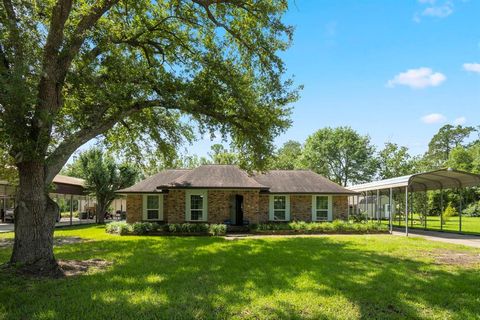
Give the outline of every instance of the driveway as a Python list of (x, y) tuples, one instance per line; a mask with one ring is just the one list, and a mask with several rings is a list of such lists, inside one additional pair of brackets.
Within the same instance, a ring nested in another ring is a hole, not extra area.
[[(14, 224), (12, 223), (0, 223), (0, 233), (9, 232), (13, 232), (14, 230)], [(72, 223), (72, 225), (85, 224), (90, 224), (95, 223), (95, 219), (84, 220), (80, 220), (77, 218), (73, 218)], [(62, 218), (60, 222), (56, 223), (56, 227), (59, 227), (66, 226), (70, 225), (70, 218)]]
[[(480, 248), (480, 236), (453, 233), (432, 231), (419, 230), (409, 229), (409, 235), (416, 237), (421, 237), (428, 240), (442, 242), (457, 244), (473, 247)], [(400, 236), (405, 236), (405, 232), (399, 231), (401, 229), (394, 229), (393, 235)]]

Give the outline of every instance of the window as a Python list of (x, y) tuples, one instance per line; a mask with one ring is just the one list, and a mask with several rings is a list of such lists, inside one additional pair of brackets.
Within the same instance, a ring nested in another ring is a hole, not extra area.
[(288, 195), (271, 195), (270, 198), (270, 217), (269, 217), (271, 221), (288, 221), (290, 218), (290, 205), (289, 200), (290, 200)]
[(207, 191), (186, 191), (186, 220), (191, 221), (207, 221)]
[(155, 195), (144, 195), (143, 202), (143, 206), (144, 210), (143, 217), (144, 220), (163, 220), (163, 195), (153, 194)]
[(313, 210), (312, 209), (313, 219), (315, 221), (327, 221), (332, 220), (331, 217), (331, 196), (326, 196), (320, 195), (322, 196), (313, 196), (312, 206)]

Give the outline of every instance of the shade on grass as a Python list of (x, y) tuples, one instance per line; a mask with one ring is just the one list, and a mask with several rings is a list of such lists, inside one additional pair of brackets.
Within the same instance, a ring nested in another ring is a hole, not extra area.
[[(413, 238), (379, 235), (331, 236), (296, 238), (276, 237), (272, 238), (229, 240), (205, 237), (160, 237), (114, 236), (106, 234), (102, 228), (94, 226), (57, 231), (55, 236), (78, 236), (95, 240), (55, 248), (59, 259), (79, 259), (102, 258), (115, 262), (110, 268), (103, 272), (92, 272), (85, 275), (58, 280), (32, 280), (0, 274), (0, 319), (150, 319), (235, 318), (260, 319), (296, 318), (319, 319), (391, 318), (396, 319), (414, 318), (463, 319), (475, 318), (480, 312), (480, 274), (477, 266), (437, 265), (428, 253), (447, 248), (473, 254), (480, 254), (478, 250)], [(8, 260), (10, 249), (0, 249), (0, 263)]]

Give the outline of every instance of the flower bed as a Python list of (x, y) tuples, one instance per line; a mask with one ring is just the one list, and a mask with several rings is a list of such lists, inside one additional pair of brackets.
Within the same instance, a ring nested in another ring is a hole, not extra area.
[(388, 226), (377, 222), (366, 222), (360, 223), (338, 220), (331, 222), (304, 222), (302, 221), (286, 223), (269, 223), (254, 225), (252, 227), (252, 232), (262, 234), (330, 234), (334, 233), (349, 234), (380, 233), (386, 233), (389, 231)]
[(129, 224), (125, 222), (114, 222), (107, 224), (106, 229), (107, 233), (123, 235), (209, 235), (216, 236), (225, 235), (226, 231), (226, 225), (222, 224), (206, 224), (202, 223), (198, 224), (187, 223), (179, 224), (161, 224), (149, 222), (136, 222), (132, 224)]

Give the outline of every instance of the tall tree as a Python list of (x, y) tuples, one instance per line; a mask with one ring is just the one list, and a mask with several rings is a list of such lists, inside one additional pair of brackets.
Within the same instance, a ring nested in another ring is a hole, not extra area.
[(378, 165), (378, 174), (381, 179), (386, 179), (405, 175), (413, 173), (413, 163), (411, 157), (408, 152), (408, 148), (404, 146), (398, 146), (397, 144), (388, 142), (385, 145), (383, 149), (379, 152), (377, 161)]
[(211, 146), (211, 151), (209, 155), (211, 159), (214, 164), (228, 164), (232, 165), (235, 164), (239, 164), (239, 154), (237, 153), (232, 149), (231, 150), (227, 150), (222, 144), (215, 144)]
[(460, 125), (454, 126), (447, 124), (440, 128), (438, 132), (434, 135), (430, 142), (428, 146), (428, 150), (426, 156), (433, 169), (442, 167), (448, 159), (451, 151), (456, 147), (463, 145), (465, 139), (473, 132), (477, 130), (473, 127), (469, 127), (471, 126), (464, 127)]
[(139, 173), (130, 164), (117, 164), (112, 156), (105, 155), (101, 149), (97, 148), (93, 148), (80, 154), (77, 160), (78, 166), (74, 165), (71, 168), (79, 168), (75, 175), (86, 180), (86, 188), (90, 194), (94, 195), (96, 200), (96, 214), (98, 223), (104, 224), (104, 214), (112, 202), (116, 197), (115, 191), (128, 187), (134, 184)]
[(375, 149), (371, 144), (369, 136), (363, 136), (358, 133), (349, 127), (337, 127), (320, 129), (307, 138), (301, 160), (302, 166), (306, 167), (344, 186), (350, 183), (356, 183), (368, 181), (374, 175), (376, 168), (376, 163), (374, 155)]
[(288, 105), (298, 97), (290, 79), (285, 81), (284, 64), (277, 54), (289, 47), (293, 29), (280, 21), (288, 6), (287, 0), (184, 0), (100, 0), (96, 1), (78, 0), (2, 0), (0, 5), (0, 142), (13, 158), (19, 173), (18, 205), (16, 209), (15, 239), (10, 263), (20, 265), (32, 273), (57, 274), (61, 273), (53, 253), (53, 230), (58, 207), (48, 195), (49, 185), (74, 151), (91, 139), (99, 137), (112, 149), (124, 149), (130, 153), (153, 152), (171, 153), (183, 141), (193, 139), (193, 127), (202, 132), (228, 134), (243, 158), (258, 167), (265, 166), (267, 155), (273, 151), (272, 139), (290, 125)]
[(282, 145), (278, 150), (273, 158), (271, 168), (273, 169), (292, 170), (300, 166), (299, 162), (302, 152), (302, 146), (300, 142), (292, 140), (289, 140)]

